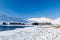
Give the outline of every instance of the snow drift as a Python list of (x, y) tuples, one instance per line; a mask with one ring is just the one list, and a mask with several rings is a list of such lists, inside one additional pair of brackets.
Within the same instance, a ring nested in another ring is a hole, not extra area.
[(26, 28), (18, 29), (10, 31), (0, 32), (0, 40), (60, 40), (60, 29), (50, 28), (46, 28), (34, 27), (29, 27), (31, 28)]

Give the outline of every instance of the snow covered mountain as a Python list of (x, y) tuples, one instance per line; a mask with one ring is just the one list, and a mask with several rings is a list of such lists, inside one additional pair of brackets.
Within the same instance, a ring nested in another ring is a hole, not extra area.
[(7, 21), (8, 22), (12, 21), (17, 22), (28, 22), (22, 19), (17, 18), (8, 16), (6, 15), (0, 15), (0, 21)]

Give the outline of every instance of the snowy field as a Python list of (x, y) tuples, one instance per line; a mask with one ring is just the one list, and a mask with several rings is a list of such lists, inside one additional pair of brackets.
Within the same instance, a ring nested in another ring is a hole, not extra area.
[(0, 40), (60, 40), (60, 28), (49, 27), (47, 28), (43, 27), (39, 27), (35, 26), (37, 27), (33, 27), (23, 28), (19, 28), (14, 30), (6, 31), (5, 31), (2, 32), (1, 30), (0, 35)]

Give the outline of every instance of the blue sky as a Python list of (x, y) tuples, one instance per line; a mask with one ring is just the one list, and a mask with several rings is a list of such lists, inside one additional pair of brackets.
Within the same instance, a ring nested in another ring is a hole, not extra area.
[(60, 17), (60, 0), (0, 0), (0, 13), (3, 14), (11, 16), (14, 16), (22, 18), (29, 18), (38, 17), (42, 17), (55, 18)]

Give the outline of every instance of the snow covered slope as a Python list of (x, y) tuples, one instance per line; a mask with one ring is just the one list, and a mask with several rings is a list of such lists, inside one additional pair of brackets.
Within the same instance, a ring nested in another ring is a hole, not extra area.
[(19, 29), (21, 28), (9, 31), (0, 32), (0, 40), (60, 40), (60, 28), (56, 28), (50, 27), (46, 28), (34, 27), (28, 27), (30, 28), (25, 28)]
[(8, 16), (6, 15), (0, 14), (0, 21), (6, 21), (11, 22), (9, 21), (21, 22), (28, 22), (22, 19), (17, 18)]

